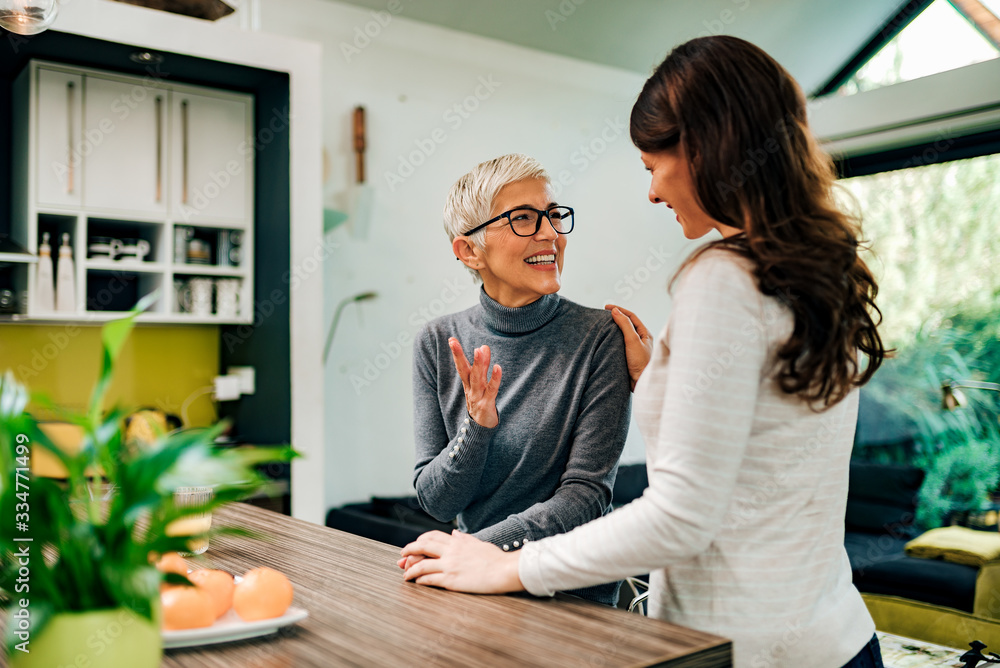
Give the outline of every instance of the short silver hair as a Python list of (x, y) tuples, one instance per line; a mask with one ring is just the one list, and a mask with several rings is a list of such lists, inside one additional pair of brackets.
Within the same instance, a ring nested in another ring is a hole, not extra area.
[[(444, 227), (450, 241), (488, 220), (496, 197), (502, 188), (509, 184), (528, 179), (541, 178), (550, 183), (550, 178), (540, 162), (524, 154), (507, 154), (479, 164), (455, 183), (449, 192), (444, 209)], [(470, 236), (470, 240), (479, 248), (485, 248), (485, 228)], [(475, 279), (481, 279), (478, 271), (469, 268)]]

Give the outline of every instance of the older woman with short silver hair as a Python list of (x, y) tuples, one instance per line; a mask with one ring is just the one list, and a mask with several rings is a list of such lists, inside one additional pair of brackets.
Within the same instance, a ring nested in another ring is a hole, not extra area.
[[(574, 210), (555, 203), (547, 174), (537, 161), (524, 155), (506, 155), (480, 164), (453, 185), (443, 215), (454, 254), (483, 283), (478, 306), (428, 322), (414, 344), (414, 388), (416, 459), (414, 485), (422, 508), (441, 521), (457, 518), (459, 529), (511, 552), (528, 542), (570, 530), (610, 511), (617, 466), (627, 434), (630, 414), (630, 382), (623, 336), (608, 311), (583, 307), (559, 296), (567, 235), (574, 230)], [(616, 604), (619, 582), (569, 592), (601, 603)], [(474, 349), (471, 365), (464, 350)]]

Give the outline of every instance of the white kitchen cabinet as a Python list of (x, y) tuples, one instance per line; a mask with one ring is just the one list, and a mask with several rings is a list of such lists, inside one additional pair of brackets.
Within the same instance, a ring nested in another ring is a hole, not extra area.
[(78, 74), (40, 68), (36, 71), (35, 130), (34, 137), (36, 157), (35, 166), (36, 201), (45, 205), (78, 207), (81, 203), (81, 159), (80, 146), (82, 119), (83, 77)]
[[(39, 312), (31, 297), (36, 285), (35, 268), (27, 259), (16, 275), (26, 279), (27, 312), (13, 316), (18, 319), (98, 321), (118, 317), (149, 293), (157, 291), (160, 299), (138, 319), (149, 322), (247, 323), (253, 320), (253, 96), (242, 94), (33, 60), (15, 82), (13, 128), (16, 158), (26, 169), (15, 173), (12, 203), (12, 233), (34, 255), (44, 232), (55, 242), (68, 233), (75, 262), (76, 312)], [(192, 285), (212, 285), (211, 306), (185, 309), (184, 297)]]
[(104, 79), (99, 76), (89, 75), (85, 77), (84, 130), (82, 149), (87, 151), (84, 161), (84, 204), (87, 208), (159, 215), (166, 213), (166, 156), (168, 91), (139, 80)]
[(171, 181), (173, 185), (170, 197), (172, 218), (179, 223), (226, 222), (242, 222), (252, 208), (252, 132), (252, 109), (246, 96), (226, 95), (221, 93), (201, 94), (190, 88), (175, 87), (171, 93)]

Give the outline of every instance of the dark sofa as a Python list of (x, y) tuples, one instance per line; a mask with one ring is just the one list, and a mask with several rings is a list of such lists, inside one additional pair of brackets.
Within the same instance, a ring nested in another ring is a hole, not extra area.
[[(326, 526), (401, 547), (414, 540), (422, 533), (432, 530), (450, 531), (456, 528), (456, 524), (440, 522), (421, 509), (415, 496), (401, 497), (373, 497), (369, 502), (349, 504), (329, 510), (326, 519)], [(613, 502), (617, 507), (640, 496), (647, 485), (645, 465), (637, 464), (620, 467), (613, 493)]]
[(908, 557), (903, 550), (906, 542), (920, 533), (914, 525), (916, 495), (923, 480), (923, 472), (915, 467), (852, 461), (845, 524), (845, 546), (851, 563), (854, 583), (861, 592), (891, 595), (943, 606), (972, 613), (978, 568), (943, 561)]

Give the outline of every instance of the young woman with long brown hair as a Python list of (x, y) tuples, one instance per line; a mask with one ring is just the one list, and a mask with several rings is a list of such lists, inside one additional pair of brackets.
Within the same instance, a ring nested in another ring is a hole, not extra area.
[(650, 615), (733, 639), (735, 666), (839, 667), (882, 666), (873, 622), (853, 584), (843, 541), (844, 514), (859, 387), (870, 378), (886, 354), (877, 331), (876, 282), (858, 254), (859, 227), (834, 202), (835, 171), (808, 128), (804, 95), (789, 74), (761, 49), (734, 37), (698, 38), (675, 48), (646, 83), (631, 113), (631, 136), (651, 174), (650, 201), (673, 208), (687, 238), (699, 238), (714, 230), (722, 236), (697, 250), (674, 277), (672, 314), (655, 341), (635, 315), (615, 307), (612, 315), (625, 334), (630, 373), (635, 383), (635, 414), (647, 445), (648, 489), (640, 499), (596, 521), (507, 553), (464, 534), (428, 533), (403, 550), (405, 577), (418, 583), (471, 592), (498, 593), (525, 589), (537, 596), (651, 572)]

